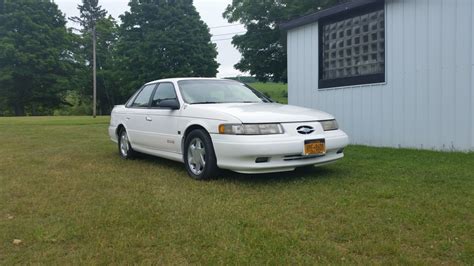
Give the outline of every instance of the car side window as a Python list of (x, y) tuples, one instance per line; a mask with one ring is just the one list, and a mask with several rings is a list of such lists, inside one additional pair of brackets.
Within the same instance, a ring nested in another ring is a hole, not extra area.
[(153, 97), (151, 106), (152, 108), (156, 108), (160, 107), (160, 102), (164, 100), (177, 100), (177, 98), (174, 86), (172, 83), (160, 83)]
[(149, 107), (150, 99), (156, 84), (152, 84), (154, 85), (149, 85), (145, 86), (142, 90), (137, 96), (134, 101), (131, 105), (130, 107), (135, 108), (145, 108)]

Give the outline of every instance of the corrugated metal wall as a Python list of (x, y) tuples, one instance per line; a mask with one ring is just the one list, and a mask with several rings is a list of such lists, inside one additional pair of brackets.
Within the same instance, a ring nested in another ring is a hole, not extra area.
[(472, 78), (474, 74), (474, 17), (474, 0), (386, 0), (386, 84), (318, 90), (318, 24), (315, 23), (288, 31), (288, 53), (289, 103), (323, 110), (336, 116), (341, 126), (351, 137), (352, 143), (377, 146), (404, 147), (443, 150), (474, 150), (474, 91)]

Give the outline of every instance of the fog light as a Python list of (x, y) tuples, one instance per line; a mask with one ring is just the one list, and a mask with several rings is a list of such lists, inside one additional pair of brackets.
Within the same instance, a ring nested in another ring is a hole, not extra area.
[(268, 157), (260, 157), (256, 159), (255, 162), (258, 163), (266, 163), (270, 160), (269, 159)]
[(337, 151), (337, 154), (340, 154), (344, 152), (344, 148), (340, 149)]

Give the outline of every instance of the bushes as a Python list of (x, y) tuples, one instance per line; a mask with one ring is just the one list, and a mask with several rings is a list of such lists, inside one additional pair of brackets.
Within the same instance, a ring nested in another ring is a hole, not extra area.
[(67, 104), (58, 109), (54, 111), (54, 115), (59, 116), (67, 116), (71, 115), (78, 116), (88, 115), (92, 115), (92, 101), (88, 99), (84, 99), (83, 97), (80, 97), (78, 93), (74, 91), (68, 92), (68, 95), (66, 96), (66, 100)]

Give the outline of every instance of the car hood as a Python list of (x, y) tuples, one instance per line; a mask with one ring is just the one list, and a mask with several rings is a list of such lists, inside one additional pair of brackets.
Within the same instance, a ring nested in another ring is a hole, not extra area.
[(288, 105), (284, 105), (275, 103), (230, 103), (227, 104), (192, 105), (194, 108), (212, 112), (213, 113), (224, 113), (235, 117), (243, 123), (274, 123), (297, 122), (302, 122), (326, 120), (334, 119), (334, 117), (324, 112), (312, 109)]

